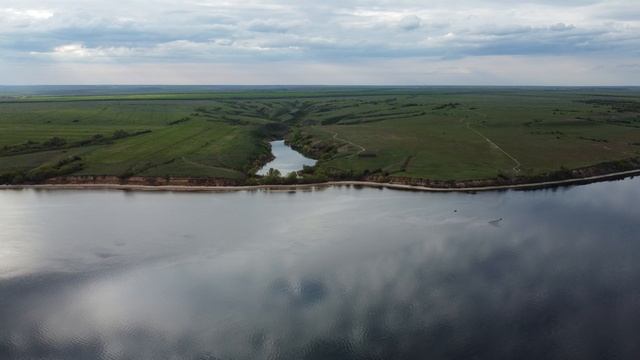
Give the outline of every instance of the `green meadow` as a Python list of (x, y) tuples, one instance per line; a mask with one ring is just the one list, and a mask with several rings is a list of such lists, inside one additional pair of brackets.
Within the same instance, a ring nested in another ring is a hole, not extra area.
[(467, 180), (536, 175), (640, 157), (640, 90), (617, 88), (322, 88), (235, 90), (231, 91), (85, 95), (5, 95), (0, 98), (0, 180), (5, 183), (40, 182), (52, 177), (70, 175), (95, 175), (168, 177), (222, 178), (244, 183), (259, 181), (254, 174), (271, 157), (268, 141), (284, 137), (296, 150), (319, 160), (314, 168), (306, 168), (302, 176), (312, 179), (355, 179), (375, 175), (440, 180)]

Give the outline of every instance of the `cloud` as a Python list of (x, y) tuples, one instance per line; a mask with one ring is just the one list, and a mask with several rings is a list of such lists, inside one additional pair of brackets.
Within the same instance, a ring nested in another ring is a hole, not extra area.
[(49, 62), (35, 66), (24, 62), (14, 63), (0, 62), (0, 77), (5, 84), (77, 84), (84, 85), (97, 84), (219, 84), (260, 85), (279, 84), (328, 85), (333, 84), (356, 85), (486, 85), (637, 85), (640, 81), (638, 62), (631, 58), (556, 56), (521, 56), (502, 55), (492, 56), (469, 57), (454, 59), (420, 58), (401, 58), (369, 59), (350, 62), (322, 60), (273, 60), (266, 62), (254, 62), (250, 57), (232, 61), (222, 59), (214, 62), (159, 62), (149, 59), (145, 62), (133, 63), (115, 61), (73, 62), (67, 61)]
[(571, 25), (567, 25), (563, 23), (558, 23), (551, 26), (550, 27), (551, 30), (556, 31), (566, 31), (571, 30), (575, 28), (575, 26)]
[(57, 46), (50, 52), (33, 52), (30, 54), (37, 56), (47, 56), (57, 60), (73, 60), (86, 59), (96, 61), (103, 59), (111, 59), (121, 57), (129, 56), (133, 54), (135, 50), (124, 47), (103, 47), (89, 48), (80, 43), (74, 43)]
[(417, 29), (421, 26), (421, 22), (422, 22), (420, 18), (414, 15), (410, 15), (402, 18), (398, 24), (401, 29), (408, 30), (413, 30)]
[(266, 63), (274, 61), (306, 61), (312, 63), (369, 63), (376, 59), (432, 58), (441, 60), (483, 56), (571, 56), (577, 59), (591, 57), (640, 57), (640, 18), (626, 15), (640, 12), (640, 5), (634, 0), (577, 0), (569, 1), (531, 0), (526, 2), (463, 0), (455, 1), (433, 0), (427, 2), (416, 0), (328, 0), (324, 2), (280, 0), (192, 0), (177, 2), (166, 0), (132, 0), (115, 5), (103, 0), (89, 0), (78, 3), (71, 0), (23, 0), (18, 3), (0, 0), (0, 57), (6, 61), (26, 63), (34, 67), (45, 64), (66, 62), (175, 63)]
[(42, 9), (26, 9), (4, 8), (0, 8), (0, 16), (6, 21), (40, 20), (45, 20), (50, 18), (55, 15), (53, 12), (48, 10)]
[(247, 29), (251, 31), (257, 32), (261, 32), (270, 33), (270, 32), (277, 33), (285, 33), (293, 29), (299, 25), (298, 23), (294, 22), (285, 22), (277, 20), (269, 19), (271, 20), (254, 20), (250, 21), (247, 25)]

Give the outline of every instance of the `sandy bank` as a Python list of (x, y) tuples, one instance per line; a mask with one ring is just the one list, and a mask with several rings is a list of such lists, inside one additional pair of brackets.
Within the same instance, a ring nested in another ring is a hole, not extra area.
[(25, 185), (0, 185), (0, 189), (32, 189), (55, 190), (112, 190), (190, 192), (221, 192), (262, 190), (267, 191), (292, 191), (335, 186), (354, 186), (428, 192), (470, 192), (512, 190), (528, 190), (573, 185), (584, 184), (602, 181), (620, 179), (640, 174), (640, 169), (580, 178), (563, 180), (521, 184), (485, 186), (475, 187), (446, 188), (432, 187), (394, 183), (388, 183), (365, 181), (333, 181), (321, 183), (286, 185), (266, 185), (244, 186), (214, 185), (156, 185), (97, 183), (71, 184), (47, 184)]

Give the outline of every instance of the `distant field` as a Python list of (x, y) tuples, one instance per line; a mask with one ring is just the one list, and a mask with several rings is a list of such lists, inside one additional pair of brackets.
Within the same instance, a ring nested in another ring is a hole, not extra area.
[(259, 166), (269, 159), (268, 140), (284, 137), (297, 149), (320, 160), (315, 169), (306, 169), (306, 176), (312, 178), (359, 178), (376, 175), (443, 180), (465, 180), (520, 176), (534, 176), (560, 170), (592, 166), (600, 163), (640, 157), (640, 89), (454, 88), (305, 88), (213, 91), (208, 92), (99, 94), (69, 94), (26, 95), (13, 92), (0, 97), (0, 181), (5, 182), (37, 182), (53, 176), (70, 175), (93, 175), (224, 178), (248, 183)]

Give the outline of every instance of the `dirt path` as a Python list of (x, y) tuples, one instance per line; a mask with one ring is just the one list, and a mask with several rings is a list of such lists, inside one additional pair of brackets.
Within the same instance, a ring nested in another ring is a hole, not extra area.
[(465, 123), (466, 127), (473, 132), (485, 140), (493, 147), (501, 152), (509, 158), (515, 163), (515, 165), (512, 169), (515, 173), (519, 173), (520, 171), (521, 163), (513, 156), (507, 152), (494, 142), (483, 134), (475, 129), (471, 127), (470, 123)]
[(199, 167), (203, 167), (213, 169), (219, 169), (221, 168), (205, 164), (200, 163), (190, 160), (183, 156), (181, 159), (182, 160), (186, 163), (191, 165)]
[(341, 141), (361, 149), (355, 154), (356, 156), (366, 151), (366, 149), (362, 146), (345, 139), (339, 138), (337, 132), (334, 132), (332, 139), (333, 137), (333, 139)]

